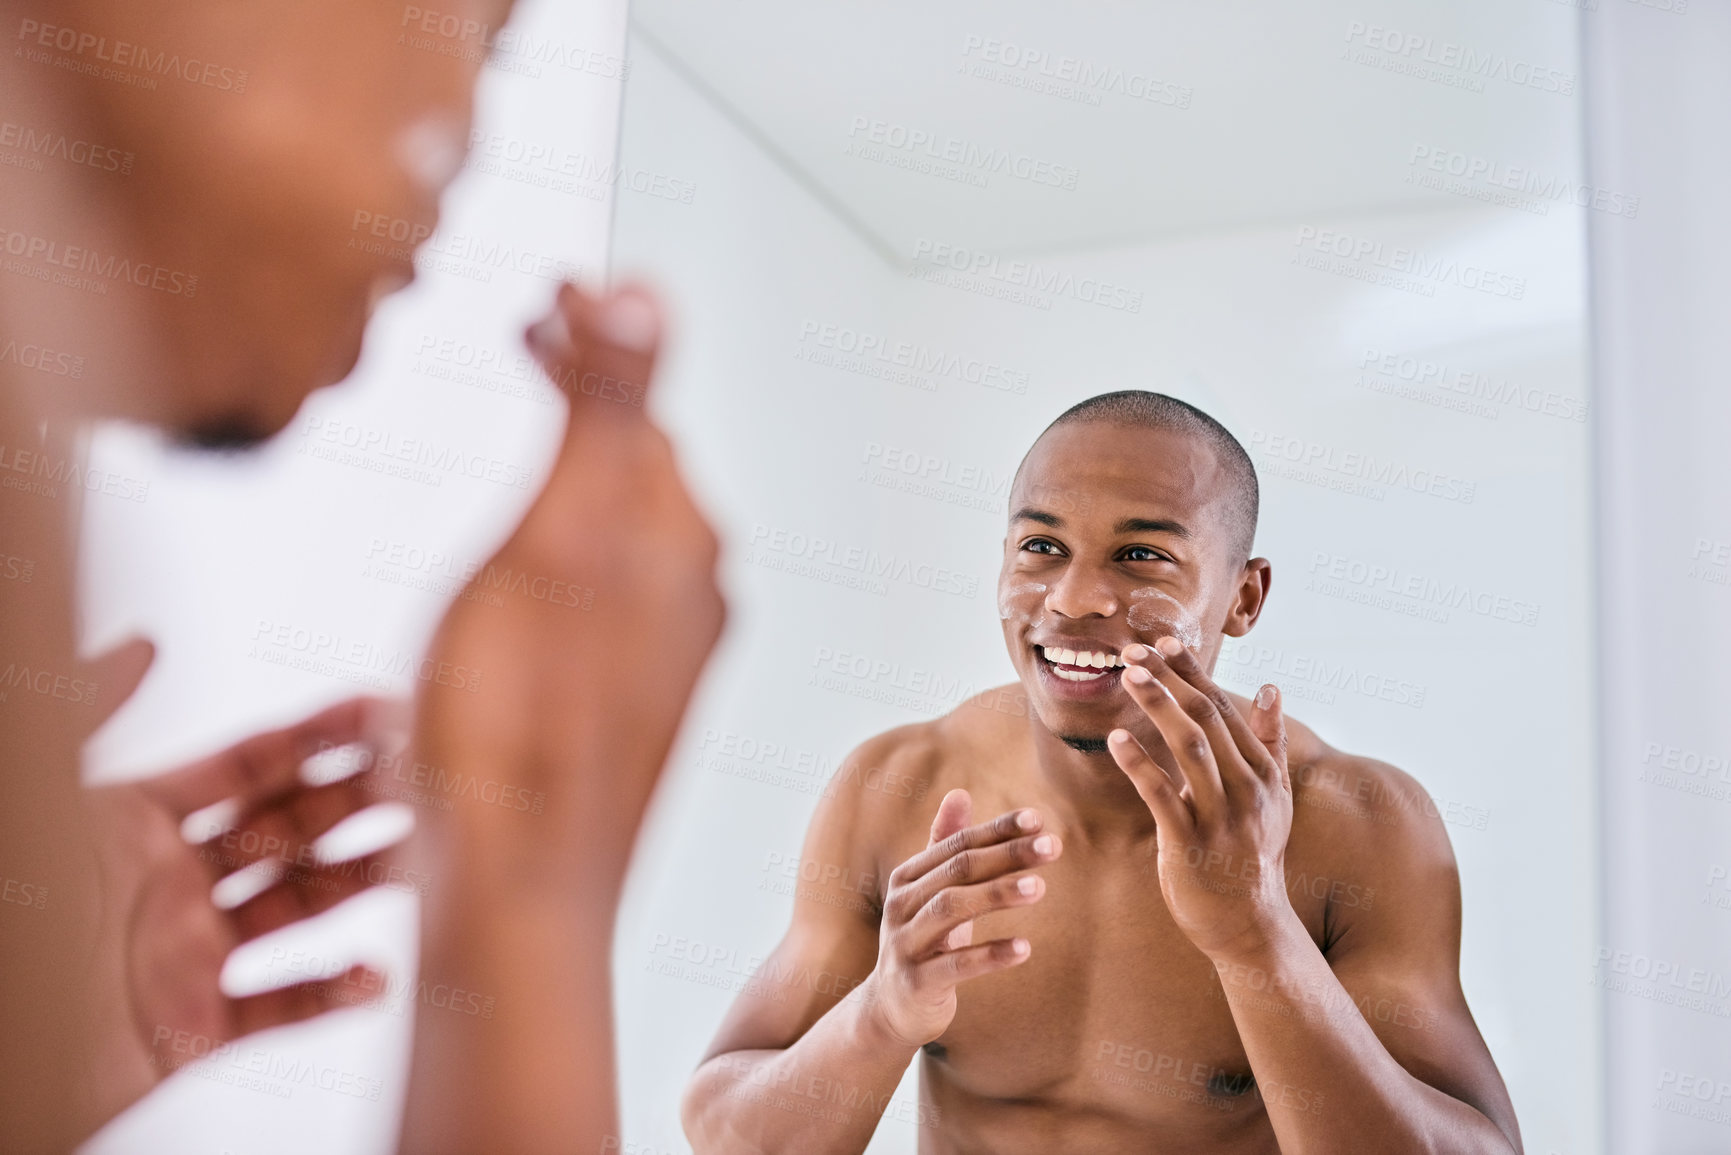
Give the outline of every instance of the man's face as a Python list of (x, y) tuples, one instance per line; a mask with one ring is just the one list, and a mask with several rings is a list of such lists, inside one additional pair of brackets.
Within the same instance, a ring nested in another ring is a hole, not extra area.
[(1225, 631), (1242, 634), (1254, 620), (1261, 598), (1246, 595), (1247, 568), (1238, 555), (1226, 517), (1227, 478), (1206, 443), (1180, 434), (1083, 420), (1052, 428), (1030, 451), (1010, 500), (1011, 517), (998, 589), (1005, 641), (1037, 717), (1052, 732), (1076, 748), (1098, 753), (1113, 727), (1144, 731), (1146, 719), (1121, 687), (1118, 654), (1132, 642), (1151, 645), (1163, 636), (1177, 637), (1211, 669)]
[[(70, 347), (106, 324), (132, 333), (125, 365), (100, 365), (117, 388), (90, 398), (88, 409), (145, 419), (198, 439), (235, 441), (261, 438), (285, 426), (310, 391), (343, 378), (353, 367), (373, 303), (412, 278), (411, 250), (433, 230), (439, 192), (460, 167), (471, 118), (471, 99), (489, 39), (509, 14), (510, 0), (439, 0), (415, 6), (396, 0), (202, 0), (165, 5), (123, 0), (75, 0), (69, 3), (8, 5), (6, 64), (42, 99), (30, 112), (79, 138), (132, 154), (128, 174), (91, 171), (57, 209), (36, 205), (32, 230), (174, 274), (156, 286), (110, 285), (107, 299), (65, 288), (61, 314), (80, 318), (87, 331), (64, 337)], [(123, 84), (99, 70), (135, 78)]]

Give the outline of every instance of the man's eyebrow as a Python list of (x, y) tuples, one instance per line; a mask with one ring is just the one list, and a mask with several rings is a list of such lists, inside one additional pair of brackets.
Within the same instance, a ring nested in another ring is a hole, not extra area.
[(1142, 533), (1163, 533), (1186, 539), (1192, 538), (1191, 531), (1183, 524), (1175, 521), (1162, 519), (1128, 518), (1118, 522), (1113, 531), (1117, 534)]
[(1052, 528), (1060, 528), (1064, 522), (1057, 515), (1030, 507), (1023, 507), (1012, 514), (1011, 521), (1022, 520), (1031, 520), (1048, 526)]

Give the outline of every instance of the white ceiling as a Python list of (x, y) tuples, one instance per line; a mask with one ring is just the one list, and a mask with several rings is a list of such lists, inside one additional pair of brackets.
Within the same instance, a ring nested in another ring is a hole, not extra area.
[[(1427, 38), (1433, 59), (1456, 45), (1524, 78), (1530, 68), (1579, 80), (1576, 10), (1553, 0), (1460, 0), (1420, 5), (1404, 0), (1261, 0), (1155, 0), (1058, 4), (1011, 0), (633, 0), (634, 51), (659, 53), (887, 257), (906, 262), (921, 237), (1006, 254), (1038, 253), (1417, 207), (1462, 208), (1475, 202), (1407, 183), (1415, 147), (1450, 150), (1565, 178), (1579, 173), (1579, 99), (1489, 76), (1479, 92), (1362, 63), (1344, 54), (1365, 44), (1358, 24)], [(850, 154), (859, 117), (960, 147), (999, 151), (1075, 172), (1074, 189), (1055, 188), (998, 171), (983, 187)], [(1038, 72), (983, 61), (991, 43), (1045, 53), (1053, 70), (1065, 56), (1110, 79), (1089, 89), (1097, 103), (1031, 91), (1001, 77), (1037, 78)], [(1165, 101), (1187, 101), (1188, 108), (1128, 96), (1153, 79)], [(983, 64), (992, 77), (969, 74), (970, 62)], [(1424, 48), (1402, 62), (1422, 62)]]

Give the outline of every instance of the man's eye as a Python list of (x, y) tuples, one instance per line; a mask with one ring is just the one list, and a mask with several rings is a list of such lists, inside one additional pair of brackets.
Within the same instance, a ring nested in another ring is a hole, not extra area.
[(1059, 552), (1056, 544), (1045, 539), (1033, 539), (1023, 545), (1022, 550), (1030, 552), (1053, 554)]
[(1123, 554), (1124, 560), (1135, 561), (1171, 560), (1166, 555), (1148, 547), (1134, 546), (1126, 549)]

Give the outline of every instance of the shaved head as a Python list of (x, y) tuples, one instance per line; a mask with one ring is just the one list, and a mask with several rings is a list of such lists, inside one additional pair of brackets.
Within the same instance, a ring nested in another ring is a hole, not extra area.
[(1240, 442), (1218, 421), (1200, 409), (1168, 395), (1145, 390), (1125, 390), (1097, 395), (1075, 404), (1057, 417), (1040, 436), (1062, 426), (1083, 422), (1099, 422), (1119, 427), (1151, 429), (1174, 433), (1200, 441), (1211, 450), (1229, 491), (1221, 495), (1224, 529), (1238, 561), (1250, 558), (1259, 512), (1259, 486), (1254, 466)]

